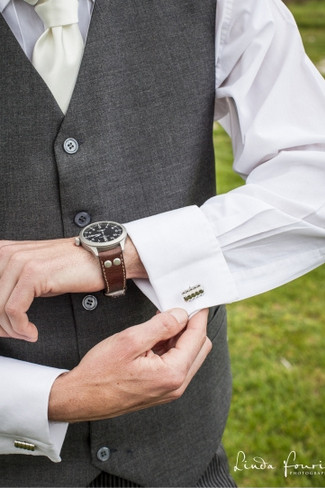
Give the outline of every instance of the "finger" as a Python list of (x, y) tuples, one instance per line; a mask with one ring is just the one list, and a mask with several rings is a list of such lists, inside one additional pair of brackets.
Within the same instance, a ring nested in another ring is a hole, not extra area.
[(185, 390), (195, 375), (201, 367), (212, 348), (212, 343), (211, 341), (207, 336), (202, 347), (199, 352), (189, 369), (184, 382), (181, 388), (181, 392), (185, 391)]
[(37, 241), (29, 240), (23, 240), (19, 241), (9, 240), (0, 240), (0, 250), (5, 247), (9, 247), (14, 251), (18, 250), (38, 249), (44, 247), (51, 247), (59, 241), (63, 241), (62, 240), (74, 242), (74, 238), (67, 238), (63, 239), (58, 239), (36, 240)]
[(135, 357), (139, 356), (152, 349), (155, 345), (161, 341), (165, 341), (177, 335), (187, 324), (188, 316), (185, 310), (181, 309), (173, 309), (155, 316), (148, 321), (130, 328), (119, 334), (119, 340), (121, 340), (121, 347), (123, 348), (125, 344), (124, 341), (128, 341), (128, 351)]
[(29, 321), (27, 313), (36, 295), (33, 285), (27, 286), (22, 281), (18, 281), (11, 294), (5, 306), (5, 311), (13, 331), (20, 336), (25, 339), (27, 338), (32, 341), (36, 341), (38, 336), (37, 327)]
[(212, 348), (212, 344), (209, 338), (205, 336), (205, 339), (193, 362), (186, 368), (184, 368), (184, 363), (182, 362), (175, 364), (173, 369), (177, 373), (171, 377), (171, 383), (168, 384), (169, 388), (166, 395), (160, 397), (165, 401), (170, 401), (175, 400), (181, 397), (193, 378), (201, 367)]
[(0, 337), (9, 337), (17, 339), (22, 339), (22, 337), (14, 331), (12, 325), (10, 321), (5, 313), (2, 313), (0, 317)]
[(179, 337), (174, 347), (167, 352), (163, 357), (165, 361), (172, 363), (175, 362), (175, 367), (180, 367), (184, 368), (187, 373), (198, 355), (206, 340), (206, 336), (208, 313), (208, 309), (206, 309), (199, 312), (190, 319), (185, 330)]
[(19, 317), (19, 325), (17, 325), (16, 313), (15, 311), (11, 312), (9, 308), (8, 313), (2, 313), (0, 319), (0, 337), (10, 337), (16, 339), (27, 340), (25, 341), (33, 342), (37, 341), (38, 337), (38, 332), (36, 326), (28, 321), (27, 313), (22, 316), (24, 317)]
[(167, 340), (158, 342), (152, 349), (152, 351), (156, 354), (160, 356), (166, 353), (167, 351), (175, 346), (179, 338), (179, 337), (182, 333), (182, 331), (181, 330), (178, 334), (171, 338)]
[(19, 311), (19, 303), (16, 304), (10, 300), (12, 292), (15, 288), (21, 272), (23, 264), (22, 264), (21, 260), (15, 259), (11, 259), (11, 266), (6, 269), (0, 281), (0, 288), (1, 292), (0, 297), (0, 323), (2, 327), (10, 337), (26, 339), (32, 332), (31, 339), (35, 337), (35, 331), (28, 331), (28, 326), (25, 331), (22, 327), (16, 330), (16, 325), (13, 324), (13, 319)]
[(3, 328), (10, 337), (32, 341), (36, 341), (38, 335), (35, 325), (30, 323), (26, 313), (30, 306), (34, 298), (34, 289), (29, 281), (28, 286), (22, 286), (19, 280), (22, 275), (23, 265), (21, 260), (13, 259), (10, 267), (6, 268), (5, 272), (0, 281), (0, 287), (1, 291), (0, 300), (0, 323)]
[(2, 275), (0, 279), (0, 311), (4, 310), (5, 307), (10, 297), (18, 282), (25, 276), (26, 286), (30, 287), (32, 279), (31, 272), (26, 268), (26, 264), (29, 260), (29, 252), (23, 251), (25, 252), (17, 252), (12, 254), (8, 260), (7, 264), (5, 268), (2, 272)]
[(33, 330), (26, 332), (24, 331), (21, 333), (15, 331), (11, 322), (7, 315), (8, 314), (2, 313), (0, 317), (0, 337), (8, 337), (16, 339), (25, 340), (30, 342), (34, 342), (37, 340), (38, 336), (37, 329), (36, 332)]
[[(156, 397), (151, 396), (150, 401), (150, 405), (148, 404), (143, 405), (143, 408), (151, 407), (171, 402), (181, 397), (184, 392), (193, 378), (201, 367), (212, 348), (212, 344), (209, 338), (207, 336), (195, 359), (191, 365), (189, 369), (182, 379), (180, 380), (178, 375), (176, 375), (176, 383), (174, 383), (179, 385), (173, 388), (168, 387), (164, 393)], [(133, 410), (137, 410), (141, 409), (141, 405), (136, 404), (135, 408), (128, 408), (125, 413), (129, 412)], [(119, 411), (119, 415), (123, 413), (123, 411)], [(152, 357), (154, 358), (154, 353)]]
[[(26, 313), (30, 306), (36, 296), (50, 295), (51, 290), (48, 287), (48, 278), (53, 276), (49, 262), (54, 269), (59, 269), (55, 262), (55, 257), (58, 251), (53, 244), (58, 242), (56, 239), (51, 241), (39, 241), (41, 242), (27, 241), (19, 242), (1, 241), (0, 245), (2, 249), (1, 259), (2, 259), (1, 265), (6, 264), (0, 280), (0, 324), (6, 331), (9, 336), (16, 338), (21, 338), (34, 341), (37, 340), (37, 331), (34, 325), (29, 321)], [(61, 245), (71, 245), (71, 240), (60, 241)], [(35, 251), (37, 248), (37, 255), (35, 259)], [(44, 253), (47, 259), (42, 258)]]
[(0, 337), (2, 338), (6, 338), (10, 337), (8, 333), (6, 332), (4, 328), (0, 326)]
[(55, 256), (57, 253), (57, 244), (65, 242), (69, 246), (74, 242), (74, 238), (68, 238), (64, 239), (58, 239), (35, 241), (0, 241), (0, 277), (3, 272), (11, 258), (17, 253), (26, 253), (26, 259), (25, 261), (29, 260), (29, 255), (32, 259), (36, 253), (37, 257), (41, 256), (40, 252), (44, 249), (46, 252), (46, 256)]
[(7, 314), (6, 306), (12, 290), (16, 285), (20, 270), (21, 267), (20, 263), (16, 262), (11, 268), (11, 272), (5, 271), (0, 281), (0, 288), (1, 292), (0, 297), (0, 324), (6, 335), (13, 338), (21, 338), (20, 335), (15, 332), (12, 326), (10, 319)]
[(22, 310), (18, 308), (11, 308), (10, 301), (6, 310), (8, 319), (11, 327), (6, 329), (10, 335), (14, 338), (26, 340), (32, 342), (37, 341), (38, 337), (38, 331), (36, 327), (33, 323), (29, 321), (27, 313)]
[(0, 241), (0, 277), (8, 264), (13, 255), (19, 252), (24, 252), (36, 250), (38, 251), (43, 247), (47, 246), (50, 241)]
[[(182, 335), (182, 331), (178, 333), (178, 334), (167, 340), (158, 342), (152, 349), (154, 353), (160, 356), (164, 354), (170, 349), (176, 346), (178, 339)], [(208, 309), (204, 309), (195, 315), (191, 321), (191, 327), (199, 326), (197, 327), (203, 327), (206, 335), (206, 328), (208, 313)], [(160, 314), (159, 310), (155, 313)]]

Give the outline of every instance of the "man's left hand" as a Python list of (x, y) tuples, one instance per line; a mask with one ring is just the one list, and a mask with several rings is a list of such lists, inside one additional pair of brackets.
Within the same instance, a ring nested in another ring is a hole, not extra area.
[[(48, 297), (66, 293), (74, 293), (95, 292), (104, 289), (104, 282), (98, 261), (91, 253), (80, 247), (74, 245), (74, 238), (37, 241), (0, 241), (0, 337), (9, 337), (33, 342), (37, 340), (38, 334), (36, 326), (29, 321), (27, 313), (35, 297)], [(124, 254), (127, 278), (146, 278), (146, 273), (131, 240), (127, 238)]]

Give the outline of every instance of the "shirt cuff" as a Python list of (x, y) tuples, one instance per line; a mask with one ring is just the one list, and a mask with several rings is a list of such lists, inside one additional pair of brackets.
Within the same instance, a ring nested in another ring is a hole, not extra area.
[(39, 365), (0, 356), (0, 389), (1, 395), (0, 418), (0, 454), (24, 454), (38, 456), (46, 456), (55, 463), (61, 461), (60, 453), (67, 429), (67, 423), (48, 422), (48, 401), (51, 388), (56, 378), (65, 371), (58, 369)]
[(220, 304), (226, 303), (228, 298), (237, 296), (234, 282), (215, 235), (208, 220), (200, 209), (196, 206), (191, 206), (152, 216), (125, 224), (127, 230), (136, 248), (148, 274), (149, 280), (134, 280), (145, 295), (162, 311), (175, 307), (184, 308), (190, 315), (200, 309)]

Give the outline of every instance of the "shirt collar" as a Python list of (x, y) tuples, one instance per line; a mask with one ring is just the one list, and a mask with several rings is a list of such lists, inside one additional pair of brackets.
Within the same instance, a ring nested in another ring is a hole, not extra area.
[[(12, 0), (0, 0), (0, 12), (1, 14), (4, 10)], [(95, 0), (89, 0), (93, 3), (95, 3)]]
[(0, 0), (0, 13), (2, 13), (7, 6), (11, 0)]

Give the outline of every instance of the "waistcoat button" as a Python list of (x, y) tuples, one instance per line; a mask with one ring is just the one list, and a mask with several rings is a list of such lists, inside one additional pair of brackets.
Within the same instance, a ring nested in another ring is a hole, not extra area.
[(108, 460), (110, 456), (110, 449), (107, 447), (101, 447), (97, 452), (97, 457), (100, 461), (104, 462)]
[(83, 298), (82, 303), (83, 308), (88, 311), (91, 311), (96, 309), (98, 304), (98, 301), (96, 297), (92, 295), (88, 295)]
[(64, 141), (63, 145), (64, 151), (68, 154), (73, 154), (77, 152), (79, 148), (79, 145), (76, 139), (72, 138), (68, 138)]
[(83, 211), (78, 213), (77, 213), (74, 218), (74, 221), (77, 226), (82, 228), (89, 224), (91, 222), (91, 218), (89, 214), (87, 212)]

